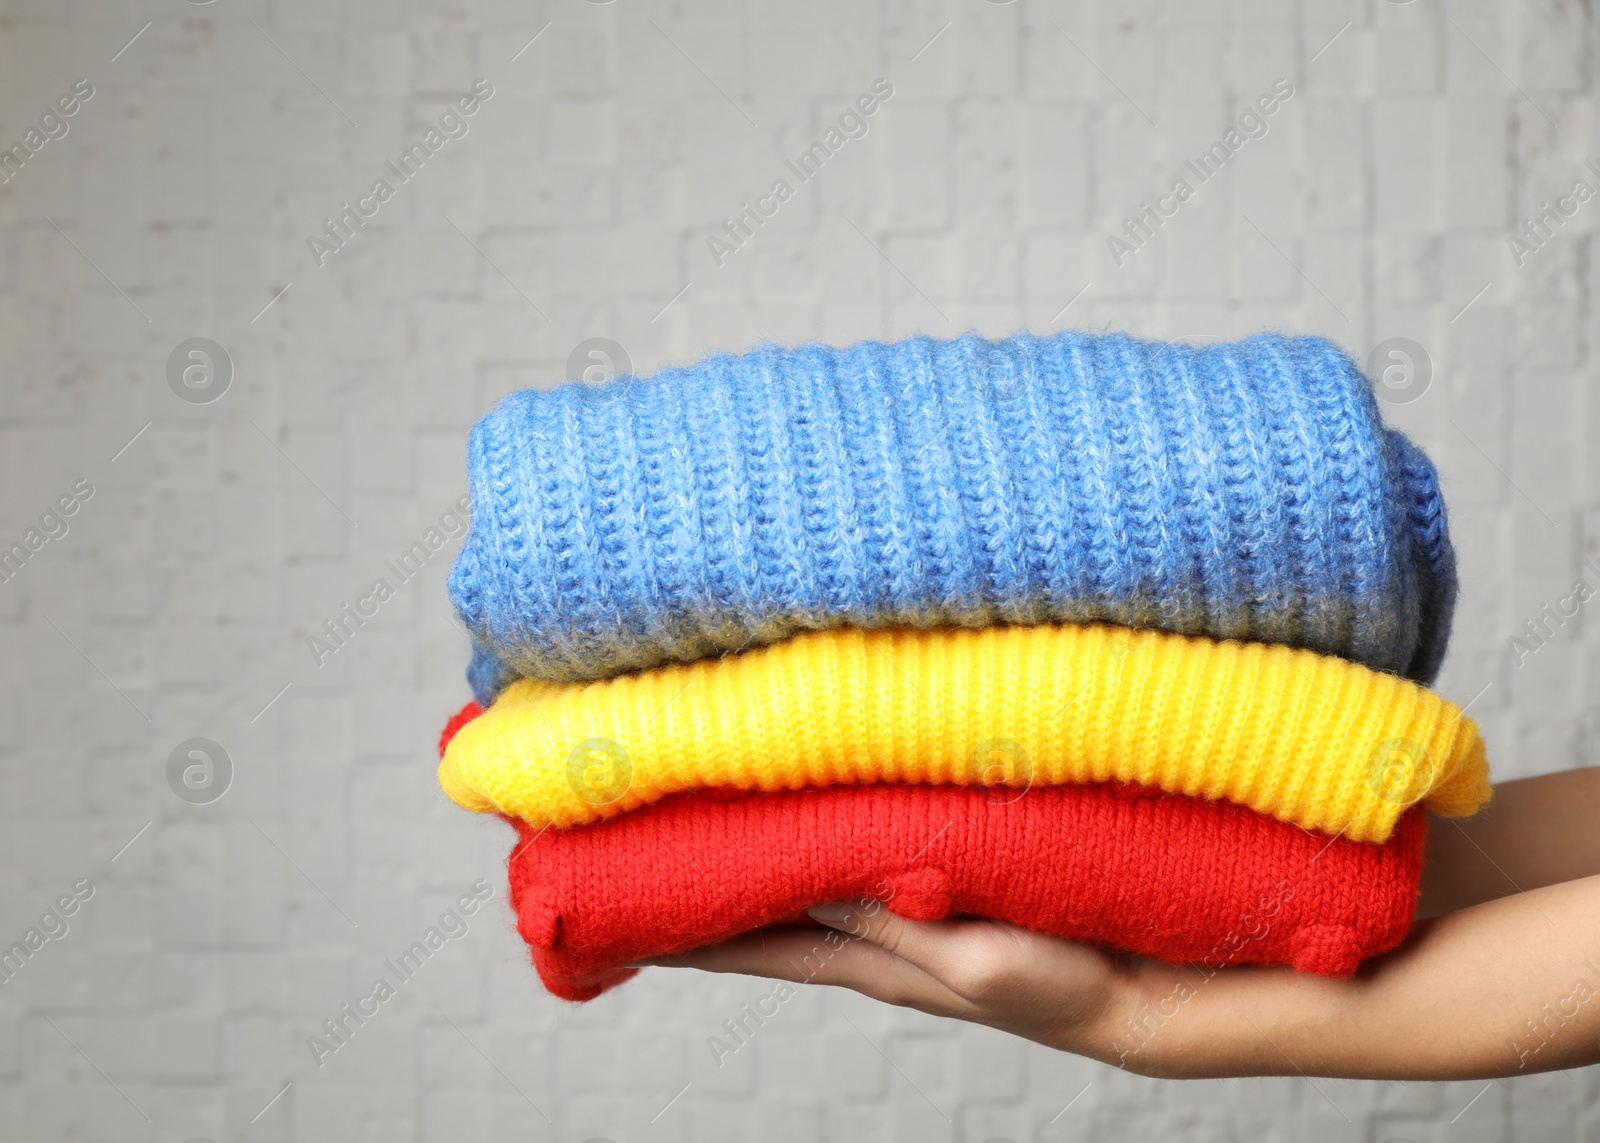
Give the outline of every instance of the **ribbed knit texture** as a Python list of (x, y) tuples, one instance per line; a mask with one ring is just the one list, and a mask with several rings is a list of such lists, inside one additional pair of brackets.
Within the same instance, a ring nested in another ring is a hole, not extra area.
[[(1324, 975), (1344, 975), (1401, 940), (1415, 911), (1426, 822), (1421, 808), (1406, 813), (1388, 844), (1376, 845), (1320, 837), (1237, 806), (1172, 795), (1131, 796), (1139, 788), (1098, 785), (1035, 789), (1009, 800), (979, 789), (878, 785), (723, 798), (687, 793), (605, 823), (572, 830), (544, 830), (513, 820), (520, 834), (509, 863), (510, 900), (545, 988), (568, 1000), (586, 1000), (632, 976), (628, 963), (716, 943), (765, 926), (803, 921), (803, 909), (822, 901), (873, 896), (914, 921), (973, 915), (1173, 961), (1209, 964), (1280, 963)], [(829, 953), (819, 929), (816, 952), (801, 968), (814, 973)]]
[(464, 725), (447, 747), (438, 775), (447, 794), (463, 807), (561, 827), (609, 818), (676, 792), (705, 787), (758, 790), (869, 783), (1056, 785), (1113, 779), (1239, 803), (1287, 822), (1360, 841), (1384, 841), (1403, 810), (1420, 799), (1445, 816), (1472, 814), (1489, 796), (1488, 769), (1478, 727), (1454, 705), (1415, 683), (1310, 651), (1102, 625), (870, 630), (847, 628), (798, 635), (776, 645), (692, 664), (673, 664), (596, 683), (515, 682), (484, 715)]
[(484, 706), (515, 675), (571, 682), (775, 642), (797, 631), (833, 628), (1098, 621), (1307, 647), (1428, 682), (1444, 656), (1458, 585), (1435, 468), (1409, 440), (1383, 425), (1369, 383), (1345, 353), (1321, 338), (1262, 334), (1237, 342), (1196, 346), (1065, 331), (1048, 337), (863, 342), (847, 348), (766, 346), (640, 379), (513, 392), (475, 426), (468, 445), (472, 527), (449, 578), (453, 601), (477, 644), (469, 679)]

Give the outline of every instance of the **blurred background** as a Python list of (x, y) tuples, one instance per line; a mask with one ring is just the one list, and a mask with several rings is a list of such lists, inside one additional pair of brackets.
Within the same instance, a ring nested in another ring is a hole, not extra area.
[[(502, 894), (510, 828), (450, 806), (433, 781), (437, 732), (462, 701), (467, 647), (444, 594), (468, 428), (507, 390), (678, 363), (759, 343), (1107, 327), (1180, 340), (1233, 338), (1265, 327), (1330, 336), (1370, 369), (1390, 420), (1420, 440), (1442, 469), (1465, 586), (1442, 690), (1483, 724), (1500, 778), (1591, 764), (1600, 756), (1599, 647), (1575, 584), (1600, 588), (1600, 477), (1591, 278), (1600, 195), (1595, 15), (1579, 0), (712, 3), (4, 0), (0, 8), (0, 378), (0, 942), (44, 941), (0, 986), (0, 1135), (7, 1140), (1095, 1140), (1491, 1141), (1600, 1139), (1593, 1071), (1454, 1085), (1282, 1079), (1173, 1083), (1145, 1080), (983, 1030), (807, 988), (721, 1065), (706, 1042), (768, 983), (658, 970), (581, 1008), (545, 996), (527, 964)], [(481, 877), (496, 894), (392, 999), (320, 1059), (311, 1039)], [(394, 593), (357, 626), (345, 617), (381, 577)]]

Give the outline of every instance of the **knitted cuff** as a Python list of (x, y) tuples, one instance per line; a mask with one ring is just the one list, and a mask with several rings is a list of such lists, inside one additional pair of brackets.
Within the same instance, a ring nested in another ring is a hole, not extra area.
[(1478, 728), (1458, 707), (1415, 683), (1305, 650), (1105, 626), (1044, 626), (863, 631), (853, 628), (805, 634), (736, 656), (661, 667), (592, 684), (518, 680), (449, 744), (438, 770), (442, 788), (462, 807), (560, 827), (606, 819), (680, 791), (713, 786), (745, 791), (884, 782), (1025, 787), (1116, 780), (1236, 802), (1286, 822), (1359, 841), (1383, 841), (1407, 806), (1423, 800), (1442, 815), (1469, 815), (1489, 798), (1488, 766)]
[(1067, 331), (1034, 336), (758, 348), (645, 379), (514, 392), (477, 424), (468, 443), (472, 527), (449, 578), (461, 620), (496, 664), (474, 669), (475, 694), (484, 706), (511, 675), (578, 681), (775, 642), (798, 631), (830, 628), (1098, 621), (1300, 646), (1430, 682), (1443, 657), (1458, 585), (1436, 473), (1421, 451), (1383, 424), (1368, 382), (1344, 352), (1321, 338), (1268, 334), (1204, 347)]
[[(719, 798), (690, 793), (582, 830), (542, 830), (512, 819), (520, 837), (509, 861), (510, 902), (540, 978), (551, 993), (570, 1000), (587, 1000), (632, 976), (631, 963), (723, 941), (758, 928), (806, 921), (802, 911), (821, 901), (866, 897), (884, 900), (893, 912), (916, 921), (979, 916), (1213, 970), (1228, 964), (1280, 963), (1323, 975), (1348, 975), (1363, 958), (1389, 950), (1405, 935), (1415, 908), (1426, 824), (1423, 810), (1407, 812), (1389, 843), (1377, 845), (1326, 839), (1227, 803), (1138, 791), (1110, 784), (1032, 790), (1018, 795), (951, 787), (873, 786)], [(819, 930), (816, 951), (803, 962), (814, 974), (835, 948)]]

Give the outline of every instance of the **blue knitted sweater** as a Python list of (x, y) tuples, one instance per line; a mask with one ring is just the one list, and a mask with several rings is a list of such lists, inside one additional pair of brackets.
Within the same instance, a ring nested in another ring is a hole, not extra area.
[(910, 339), (892, 344), (764, 346), (641, 379), (513, 392), (475, 426), (468, 445), (472, 527), (450, 575), (451, 596), (476, 645), (469, 680), (483, 703), (517, 674), (556, 680), (590, 679), (772, 642), (802, 630), (862, 626), (1102, 621), (1307, 647), (1429, 683), (1442, 663), (1458, 586), (1435, 467), (1404, 435), (1383, 425), (1370, 385), (1347, 355), (1323, 338), (1269, 334), (1203, 347), (1066, 331), (1049, 337)]

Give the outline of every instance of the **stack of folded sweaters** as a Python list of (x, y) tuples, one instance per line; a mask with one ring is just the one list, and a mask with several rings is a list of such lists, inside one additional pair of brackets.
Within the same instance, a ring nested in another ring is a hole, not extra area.
[(907, 918), (982, 917), (1174, 962), (1279, 964), (1339, 976), (1402, 939), (1416, 906), (1427, 807), (1449, 817), (1473, 813), (1490, 794), (1483, 741), (1463, 711), (1428, 689), (1443, 658), (1458, 585), (1435, 468), (1408, 439), (1383, 425), (1368, 383), (1346, 355), (1323, 339), (1269, 335), (1208, 347), (1071, 333), (757, 349), (640, 379), (512, 393), (474, 428), (469, 447), (472, 528), (451, 574), (451, 597), (474, 642), (470, 702), (441, 737), (440, 783), (460, 806), (503, 815), (520, 833), (509, 861), (510, 897), (536, 969), (551, 993), (584, 1001), (630, 977), (630, 964), (771, 926), (806, 924), (805, 909), (822, 901), (870, 896)]

